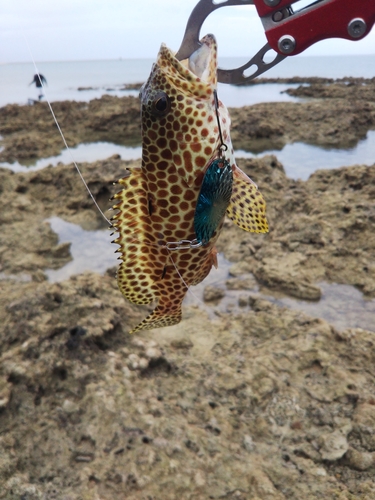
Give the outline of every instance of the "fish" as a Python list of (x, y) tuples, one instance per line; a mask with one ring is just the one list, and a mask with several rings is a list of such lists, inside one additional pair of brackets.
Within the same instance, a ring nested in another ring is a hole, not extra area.
[(163, 43), (147, 80), (140, 91), (142, 148), (141, 166), (129, 169), (118, 183), (122, 189), (114, 196), (114, 215), (111, 220), (116, 237), (113, 242), (117, 244), (121, 262), (117, 272), (118, 286), (125, 298), (133, 304), (142, 305), (156, 304), (155, 309), (129, 333), (179, 324), (182, 317), (181, 305), (189, 287), (200, 284), (217, 264), (216, 242), (220, 234), (226, 216), (245, 231), (260, 233), (268, 232), (265, 201), (256, 184), (237, 167), (230, 137), (230, 117), (227, 109), (217, 96), (217, 43), (214, 35), (209, 34), (202, 38), (200, 47), (187, 60), (179, 61), (172, 50)]

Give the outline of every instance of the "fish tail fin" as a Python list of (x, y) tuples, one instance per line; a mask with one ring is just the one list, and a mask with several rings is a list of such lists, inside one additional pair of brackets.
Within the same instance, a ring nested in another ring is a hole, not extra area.
[(171, 326), (177, 324), (181, 321), (182, 313), (181, 308), (181, 304), (176, 308), (171, 309), (164, 306), (166, 305), (159, 304), (152, 313), (148, 316), (132, 330), (128, 333), (132, 334), (136, 333), (141, 330), (148, 330), (156, 328)]

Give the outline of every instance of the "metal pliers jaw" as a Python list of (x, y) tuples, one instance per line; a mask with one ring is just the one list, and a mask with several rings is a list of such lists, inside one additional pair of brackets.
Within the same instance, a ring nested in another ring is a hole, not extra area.
[[(297, 55), (315, 43), (328, 38), (341, 38), (355, 41), (364, 38), (370, 31), (375, 22), (375, 0), (311, 0), (310, 4), (298, 10), (293, 10), (293, 4), (298, 5), (299, 0), (219, 0), (200, 0), (192, 12), (188, 21), (184, 37), (180, 48), (176, 55), (179, 60), (185, 59), (200, 47), (199, 34), (203, 23), (210, 13), (219, 8), (227, 6), (246, 5), (254, 5), (263, 24), (268, 42), (261, 50), (244, 65), (238, 68), (230, 70), (218, 69), (218, 81), (225, 83), (240, 84), (248, 82), (274, 66), (288, 56)], [(271, 50), (277, 54), (271, 62), (264, 62), (265, 54)], [(254, 71), (247, 77), (244, 72), (254, 66)]]
[[(189, 18), (186, 28), (182, 43), (176, 55), (177, 59), (182, 60), (187, 58), (202, 45), (199, 42), (201, 28), (206, 18), (214, 11), (219, 8), (227, 6), (246, 5), (254, 5), (254, 0), (229, 0), (219, 3), (214, 3), (214, 0), (200, 0), (193, 10)], [(267, 42), (246, 64), (238, 68), (228, 70), (219, 68), (218, 71), (218, 81), (222, 83), (233, 84), (243, 84), (257, 77), (283, 60), (287, 56), (279, 54), (270, 62), (265, 63), (264, 58), (266, 53), (273, 49)], [(252, 74), (245, 76), (245, 71), (254, 65), (255, 70)]]

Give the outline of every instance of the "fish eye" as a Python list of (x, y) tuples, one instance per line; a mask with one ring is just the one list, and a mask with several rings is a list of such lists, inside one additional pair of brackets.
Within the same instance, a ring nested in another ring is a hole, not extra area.
[(167, 94), (163, 92), (159, 92), (155, 97), (152, 103), (152, 110), (151, 110), (154, 115), (160, 116), (164, 116), (170, 111), (171, 107), (171, 100)]

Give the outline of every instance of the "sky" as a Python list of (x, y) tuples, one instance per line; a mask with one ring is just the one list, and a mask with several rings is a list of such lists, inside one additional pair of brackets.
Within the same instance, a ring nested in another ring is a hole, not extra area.
[[(188, 17), (198, 0), (0, 0), (0, 63), (21, 62), (30, 62), (30, 49), (35, 61), (96, 60), (126, 58), (155, 58), (162, 41), (176, 51), (180, 46)], [(218, 39), (219, 53), (222, 57), (246, 56), (250, 59), (266, 42), (263, 27), (254, 6), (227, 7), (219, 9), (210, 15), (203, 26), (200, 34), (214, 33)], [(375, 29), (365, 39), (355, 42), (339, 39), (334, 39), (323, 41), (306, 50), (302, 55), (330, 55), (375, 54)]]

